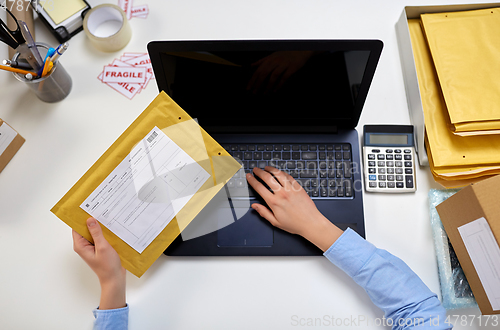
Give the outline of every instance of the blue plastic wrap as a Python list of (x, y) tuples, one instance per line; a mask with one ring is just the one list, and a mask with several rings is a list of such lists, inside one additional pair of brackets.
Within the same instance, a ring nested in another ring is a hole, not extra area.
[(455, 253), (449, 241), (437, 211), (436, 206), (457, 192), (457, 189), (453, 189), (441, 190), (431, 189), (429, 193), (430, 216), (437, 260), (439, 277), (440, 282), (443, 306), (448, 310), (463, 308), (476, 307), (477, 305), (472, 292)]

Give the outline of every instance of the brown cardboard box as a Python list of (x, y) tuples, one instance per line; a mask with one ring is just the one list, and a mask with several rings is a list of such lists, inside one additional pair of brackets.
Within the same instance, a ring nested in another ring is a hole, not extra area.
[[(7, 123), (0, 119), (0, 150), (4, 150), (0, 154), (0, 172), (1, 172), (17, 152), (23, 144), (25, 140), (21, 135), (14, 130)], [(8, 135), (13, 131), (13, 139)]]
[[(458, 228), (482, 217), (486, 219), (492, 231), (497, 244), (500, 242), (500, 174), (489, 179), (468, 186), (457, 193), (436, 207), (444, 227), (451, 242), (466, 276), (481, 311), (483, 315), (496, 314), (500, 314), (500, 310), (494, 310), (489, 300), (484, 287), (485, 283), (482, 283), (471, 259)], [(498, 270), (500, 266), (495, 264), (493, 268), (499, 278)], [(489, 266), (493, 266), (490, 262)]]

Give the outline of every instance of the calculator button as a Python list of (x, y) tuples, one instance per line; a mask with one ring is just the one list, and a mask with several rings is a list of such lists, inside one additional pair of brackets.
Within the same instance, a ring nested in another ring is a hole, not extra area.
[(371, 160), (375, 160), (375, 154), (368, 154), (368, 159)]
[(376, 165), (375, 161), (369, 161), (368, 164), (368, 166), (372, 167), (376, 166)]
[(378, 180), (381, 181), (385, 181), (386, 179), (386, 175), (378, 175)]
[(393, 155), (391, 154), (387, 154), (386, 157), (387, 160), (393, 160)]
[(413, 174), (412, 168), (405, 168), (405, 174)]
[(343, 154), (343, 159), (348, 160), (351, 158), (351, 153), (348, 151), (344, 151)]
[(393, 182), (388, 182), (387, 185), (388, 188), (395, 188), (395, 183)]
[(394, 168), (387, 168), (387, 174), (394, 174)]
[(404, 163), (405, 167), (412, 167), (412, 162), (410, 161), (405, 161)]
[(341, 149), (341, 145), (335, 145), (334, 148), (335, 151), (340, 151)]
[(386, 169), (384, 168), (379, 168), (378, 171), (379, 174), (385, 174), (386, 173)]
[(393, 175), (387, 175), (387, 181), (394, 181), (395, 180), (395, 176)]
[(391, 149), (386, 149), (385, 153), (386, 152), (387, 153), (391, 153), (394, 151)]
[(342, 145), (342, 150), (347, 151), (351, 150), (350, 149), (350, 145)]
[(370, 174), (376, 173), (376, 168), (369, 168), (368, 171)]
[(404, 154), (404, 159), (407, 160), (411, 160), (412, 159), (411, 155), (406, 154), (405, 156)]
[(413, 188), (413, 176), (411, 175), (407, 175), (406, 177), (405, 175), (406, 188)]
[(377, 183), (375, 182), (369, 182), (369, 187), (372, 188), (376, 188), (377, 187)]
[(399, 188), (404, 188), (404, 186), (403, 182), (396, 182), (396, 187)]
[(394, 162), (392, 161), (387, 161), (386, 164), (387, 167), (393, 167), (394, 166)]
[(378, 154), (377, 157), (378, 160), (385, 160), (385, 155), (383, 154)]
[(403, 175), (396, 175), (396, 181), (403, 181), (404, 180)]
[(379, 182), (379, 188), (386, 188), (386, 182)]
[(406, 154), (411, 153), (411, 150), (409, 149), (405, 149), (404, 152)]
[(399, 149), (394, 150), (395, 153), (401, 153), (401, 150)]
[(395, 164), (396, 167), (402, 167), (402, 162), (400, 161), (396, 161)]
[(380, 153), (380, 150), (378, 149), (372, 149), (372, 152), (375, 153)]
[(402, 155), (400, 154), (396, 154), (395, 156), (395, 160), (402, 160)]
[(396, 168), (395, 170), (396, 174), (403, 174), (403, 169), (401, 168)]
[(385, 167), (385, 162), (383, 161), (378, 161), (377, 164), (378, 167)]
[(371, 181), (375, 181), (376, 179), (376, 175), (369, 175), (369, 180)]

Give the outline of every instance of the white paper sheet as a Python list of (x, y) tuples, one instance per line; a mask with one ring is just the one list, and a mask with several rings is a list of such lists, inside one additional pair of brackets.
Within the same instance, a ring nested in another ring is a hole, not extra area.
[(2, 154), (11, 143), (17, 135), (17, 132), (8, 125), (7, 123), (3, 122), (0, 126), (0, 155)]
[(135, 146), (129, 154), (89, 196), (80, 207), (109, 229), (133, 248), (140, 253), (151, 243), (207, 180), (211, 176), (203, 168), (156, 126), (146, 137)]
[(460, 234), (471, 259), (491, 305), (494, 311), (500, 310), (500, 249), (496, 240), (486, 219), (482, 217), (458, 228)]

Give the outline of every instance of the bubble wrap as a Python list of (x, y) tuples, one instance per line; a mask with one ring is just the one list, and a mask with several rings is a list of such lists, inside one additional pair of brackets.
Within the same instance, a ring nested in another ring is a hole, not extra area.
[(441, 190), (431, 189), (429, 193), (430, 218), (438, 266), (438, 270), (442, 297), (442, 303), (446, 310), (463, 308), (476, 307), (477, 305), (472, 292), (455, 253), (452, 246), (449, 241), (437, 211), (436, 206), (457, 192), (457, 189), (453, 189)]

